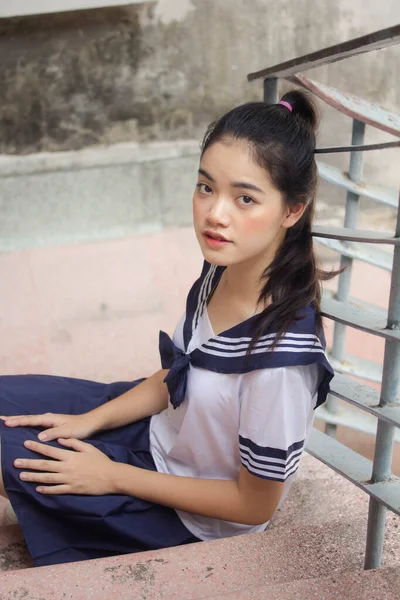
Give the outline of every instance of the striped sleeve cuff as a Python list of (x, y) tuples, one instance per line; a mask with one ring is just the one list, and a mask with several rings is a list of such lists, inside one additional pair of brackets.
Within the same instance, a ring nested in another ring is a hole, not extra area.
[(283, 482), (291, 475), (294, 474), (298, 467), (304, 444), (304, 440), (294, 443), (286, 450), (268, 447), (259, 446), (250, 440), (239, 435), (239, 448), (242, 463), (252, 475), (272, 480)]

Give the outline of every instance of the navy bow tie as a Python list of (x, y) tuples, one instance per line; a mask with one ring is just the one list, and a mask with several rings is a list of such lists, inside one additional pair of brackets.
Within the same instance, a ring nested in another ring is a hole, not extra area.
[(183, 402), (186, 393), (187, 379), (187, 373), (190, 361), (190, 356), (178, 348), (164, 331), (160, 331), (159, 340), (159, 350), (161, 358), (162, 369), (170, 369), (164, 381), (167, 385), (170, 396), (171, 405), (176, 409)]

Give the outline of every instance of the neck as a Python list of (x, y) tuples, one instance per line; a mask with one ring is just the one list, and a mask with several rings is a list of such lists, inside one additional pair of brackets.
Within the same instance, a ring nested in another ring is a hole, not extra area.
[(254, 312), (261, 310), (265, 307), (259, 306), (258, 299), (263, 287), (265, 284), (265, 280), (261, 280), (261, 276), (268, 264), (264, 264), (261, 268), (257, 263), (250, 265), (246, 261), (245, 263), (230, 265), (226, 268), (221, 282), (224, 290), (224, 294), (233, 301), (249, 307), (254, 308)]

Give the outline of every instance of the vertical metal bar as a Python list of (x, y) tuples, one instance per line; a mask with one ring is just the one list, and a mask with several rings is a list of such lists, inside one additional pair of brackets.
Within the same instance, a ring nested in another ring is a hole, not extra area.
[[(345, 302), (349, 299), (352, 271), (353, 259), (345, 256), (341, 256), (340, 267), (346, 269), (339, 277), (338, 291), (336, 296), (339, 301)], [(346, 197), (346, 206), (344, 222), (344, 226), (350, 228), (356, 228), (358, 219), (359, 203), (359, 195), (349, 191)], [(346, 326), (339, 323), (335, 323), (334, 328), (333, 342), (331, 354), (333, 359), (339, 362), (343, 360), (345, 352), (345, 338)], [(361, 183), (363, 171), (363, 152), (352, 152), (350, 156), (349, 179), (357, 183)], [(357, 120), (353, 120), (352, 135), (352, 145), (360, 145), (364, 143), (365, 123)], [(329, 394), (325, 409), (333, 415), (337, 413), (337, 399)], [(337, 425), (327, 422), (325, 425), (325, 432), (332, 437), (336, 437)]]
[[(366, 551), (364, 569), (374, 569), (380, 567), (385, 533), (385, 521), (387, 509), (371, 497), (369, 505)], [(400, 343), (387, 341), (385, 345), (382, 384), (380, 400), (380, 406), (386, 406), (396, 402), (400, 388)], [(394, 442), (395, 427), (378, 420), (372, 478), (373, 482), (385, 481), (390, 477)], [(389, 301), (387, 329), (400, 329), (400, 247), (395, 247), (394, 251), (393, 266), (391, 281), (391, 289)], [(400, 237), (400, 196), (397, 218), (396, 231), (395, 235)]]
[(273, 104), (277, 103), (279, 98), (278, 93), (278, 78), (268, 78), (264, 80), (264, 101), (268, 104)]

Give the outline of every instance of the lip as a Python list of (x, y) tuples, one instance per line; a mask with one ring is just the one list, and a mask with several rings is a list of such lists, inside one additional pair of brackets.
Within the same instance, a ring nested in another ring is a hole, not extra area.
[(229, 242), (223, 235), (217, 232), (215, 232), (211, 230), (205, 230), (203, 233), (203, 235), (208, 236), (212, 238), (220, 241)]
[(215, 249), (224, 247), (231, 242), (225, 238), (225, 237), (218, 233), (210, 230), (203, 231), (203, 236), (207, 245)]

